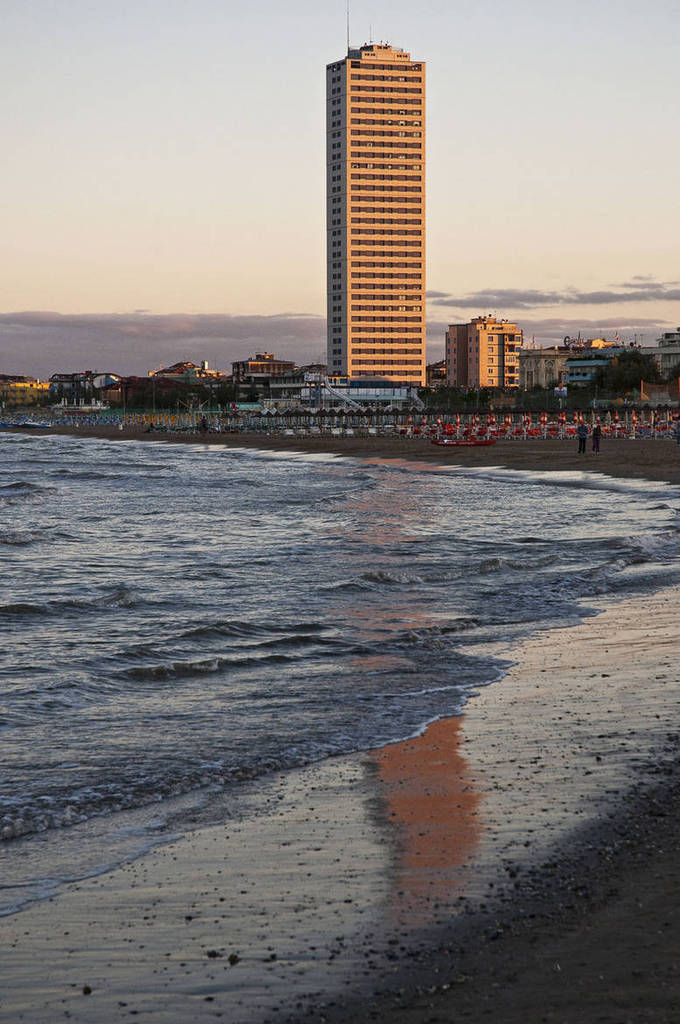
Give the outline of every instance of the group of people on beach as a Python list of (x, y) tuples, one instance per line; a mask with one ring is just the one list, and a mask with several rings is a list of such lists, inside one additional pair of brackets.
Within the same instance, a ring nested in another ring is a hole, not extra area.
[[(578, 427), (577, 431), (578, 443), (578, 454), (586, 454), (586, 444), (589, 432), (586, 422), (581, 422)], [(601, 427), (598, 421), (592, 428), (592, 452), (599, 455), (600, 449), (600, 443), (602, 435)]]

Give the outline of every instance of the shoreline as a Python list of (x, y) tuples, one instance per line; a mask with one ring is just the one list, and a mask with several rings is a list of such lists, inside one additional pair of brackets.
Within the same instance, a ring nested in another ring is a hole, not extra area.
[[(499, 871), (479, 872), (464, 896), (465, 918), (434, 920), (426, 931), (427, 941), (401, 977), (399, 987), (327, 1009), (328, 1024), (388, 1020), (397, 1024), (491, 1018), (510, 1024), (536, 1020), (580, 1022), (675, 1021), (680, 1000), (680, 918), (676, 900), (680, 835), (680, 683), (673, 670), (680, 644), (673, 627), (679, 592), (672, 588), (657, 594), (638, 611), (634, 599), (607, 606), (594, 620), (533, 636), (519, 646), (518, 660), (505, 679), (483, 691), (463, 718), (464, 755), (471, 762), (487, 830), (487, 847)], [(428, 822), (413, 821), (421, 839)], [(490, 868), (481, 851), (480, 866)]]
[[(593, 992), (572, 985), (584, 965), (605, 956), (605, 985), (596, 985), (598, 1020), (628, 1020), (620, 1006), (635, 1006), (635, 1020), (670, 1021), (677, 1004), (679, 980), (666, 967), (674, 961), (678, 917), (673, 918), (675, 810), (680, 803), (673, 773), (678, 763), (679, 686), (674, 674), (677, 590), (669, 589), (644, 600), (642, 610), (631, 598), (578, 625), (541, 632), (510, 652), (518, 660), (503, 679), (481, 690), (462, 716), (433, 723), (421, 736), (364, 754), (345, 756), (268, 779), (239, 816), (190, 834), (108, 874), (66, 887), (60, 894), (0, 923), (6, 955), (3, 1019), (42, 1022), (68, 1011), (73, 1021), (108, 1023), (141, 1012), (166, 1024), (214, 1020), (217, 1016), (241, 1024), (275, 1020), (447, 1020), (491, 1012), (502, 1022), (538, 1019), (554, 1003), (562, 1020), (591, 1021), (583, 1003)], [(668, 953), (650, 941), (642, 942), (639, 893), (677, 925), (661, 929)], [(632, 943), (641, 974), (623, 998), (611, 981), (611, 970), (626, 970)], [(617, 920), (585, 956), (589, 929)], [(622, 949), (620, 909), (630, 926)], [(640, 878), (641, 866), (652, 862), (656, 875)], [(565, 1015), (561, 999), (572, 998), (573, 1016)], [(639, 1010), (645, 999), (655, 1007), (649, 1018)], [(653, 959), (652, 983), (645, 972), (645, 957)]]
[[(111, 1023), (139, 1013), (167, 1024), (227, 1019), (234, 1024), (305, 1020), (419, 1022), (491, 1016), (505, 1024), (535, 1020), (671, 1022), (680, 999), (676, 965), (680, 952), (675, 851), (680, 840), (680, 765), (677, 613), (680, 590), (668, 588), (650, 597), (613, 602), (578, 625), (537, 633), (501, 654), (516, 661), (504, 678), (479, 690), (460, 717), (433, 722), (419, 737), (260, 780), (238, 799), (222, 825), (202, 828), (103, 875), (66, 886), (58, 894), (2, 921), (5, 989), (0, 1007), (0, 1020), (40, 1023), (68, 1014), (73, 1021)], [(331, 454), (448, 467), (454, 465), (552, 472), (574, 469), (632, 478), (670, 480), (677, 446), (657, 441), (611, 442), (612, 453), (578, 459), (569, 442), (518, 442), (450, 453), (411, 440), (343, 438)], [(236, 436), (208, 438), (215, 446), (298, 452), (301, 438), (254, 438), (252, 445)], [(202, 437), (116, 434), (108, 440), (153, 440), (203, 445)], [(307, 451), (327, 452), (315, 437)]]
[(494, 467), (543, 472), (596, 472), (623, 479), (639, 479), (680, 484), (680, 447), (672, 439), (603, 439), (600, 454), (596, 455), (589, 449), (585, 456), (578, 456), (576, 440), (499, 440), (494, 446), (470, 448), (440, 447), (423, 438), (379, 437), (288, 436), (279, 434), (251, 433), (223, 434), (147, 433), (137, 430), (120, 430), (114, 427), (62, 427), (50, 428), (13, 428), (6, 433), (34, 436), (57, 435), (113, 441), (141, 441), (155, 443), (189, 444), (264, 451), (332, 455), (373, 460), (399, 460), (447, 468), (455, 467), (474, 468)]

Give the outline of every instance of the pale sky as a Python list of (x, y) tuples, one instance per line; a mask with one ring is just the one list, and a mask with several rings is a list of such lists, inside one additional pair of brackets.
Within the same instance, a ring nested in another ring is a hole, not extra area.
[[(3, 142), (0, 245), (0, 372), (51, 372), (71, 336), (76, 369), (90, 337), (99, 365), (142, 371), (165, 357), (205, 357), (225, 365), (261, 346), (299, 359), (321, 355), (325, 348), (325, 64), (346, 54), (345, 3), (255, 0), (1, 0), (0, 121)], [(639, 333), (650, 344), (661, 329), (680, 325), (680, 111), (680, 0), (638, 2), (450, 0), (353, 0), (350, 42), (387, 41), (428, 62), (428, 275), (431, 358), (439, 358), (444, 325), (487, 311), (516, 320), (542, 344), (568, 333)], [(130, 350), (111, 339), (132, 338)]]

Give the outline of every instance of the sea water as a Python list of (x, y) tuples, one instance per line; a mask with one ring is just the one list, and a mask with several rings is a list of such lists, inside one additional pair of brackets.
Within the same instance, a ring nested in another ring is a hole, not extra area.
[(0, 445), (0, 913), (11, 913), (69, 880), (102, 871), (189, 827), (225, 817), (242, 791), (275, 772), (409, 737), (436, 718), (459, 714), (475, 689), (502, 679), (512, 643), (528, 632), (577, 622), (603, 600), (647, 593), (680, 580), (677, 489), (657, 483), (617, 481), (592, 472), (531, 474), (499, 469), (472, 470), (398, 462), (234, 449), (216, 445), (153, 443), (3, 434)]

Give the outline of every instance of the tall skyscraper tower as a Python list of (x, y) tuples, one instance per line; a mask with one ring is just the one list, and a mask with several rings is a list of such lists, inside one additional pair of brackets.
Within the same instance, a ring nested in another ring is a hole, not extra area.
[(349, 50), (346, 58), (327, 66), (327, 357), (329, 374), (356, 378), (380, 378), (419, 386), (425, 384), (425, 65), (411, 60), (410, 54), (385, 44), (372, 44)]

